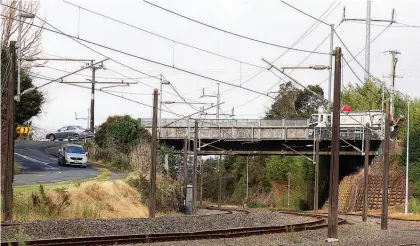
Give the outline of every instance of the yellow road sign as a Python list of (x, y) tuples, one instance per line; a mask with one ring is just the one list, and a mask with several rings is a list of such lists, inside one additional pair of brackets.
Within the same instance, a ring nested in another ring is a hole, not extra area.
[(31, 127), (23, 126), (18, 126), (16, 129), (17, 133), (22, 134), (27, 134), (31, 131)]

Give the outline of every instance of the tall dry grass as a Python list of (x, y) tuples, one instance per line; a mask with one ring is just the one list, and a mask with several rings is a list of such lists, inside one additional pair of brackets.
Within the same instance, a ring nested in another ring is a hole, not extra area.
[(45, 191), (41, 188), (39, 192), (34, 192), (25, 196), (20, 196), (15, 199), (14, 219), (20, 221), (44, 220), (49, 219), (76, 219), (80, 218), (91, 219), (132, 218), (148, 217), (148, 209), (140, 202), (141, 198), (140, 194), (134, 189), (122, 181), (111, 181), (99, 182), (93, 181), (80, 184), (75, 186)]

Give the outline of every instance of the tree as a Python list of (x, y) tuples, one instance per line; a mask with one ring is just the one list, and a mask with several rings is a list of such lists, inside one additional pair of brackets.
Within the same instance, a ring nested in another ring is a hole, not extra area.
[[(35, 89), (21, 96), (21, 100), (18, 102), (15, 101), (15, 124), (24, 124), (28, 122), (32, 117), (39, 115), (42, 111), (42, 106), (45, 102), (45, 97), (41, 91)], [(2, 121), (5, 122), (4, 116), (5, 118), (6, 103), (5, 98), (7, 90), (7, 85), (10, 73), (10, 57), (7, 51), (7, 47), (2, 49), (1, 64), (1, 72), (2, 76), (1, 81), (1, 96), (2, 106), (1, 110), (2, 114)], [(34, 87), (32, 80), (28, 75), (27, 71), (26, 69), (21, 72), (22, 77), (21, 86), (22, 91), (26, 89)], [(17, 89), (15, 85), (15, 94), (17, 93)], [(17, 84), (17, 77), (16, 82)]]
[(95, 135), (95, 141), (99, 147), (104, 148), (111, 144), (116, 147), (118, 151), (126, 154), (130, 152), (133, 147), (138, 144), (142, 141), (150, 141), (150, 135), (146, 129), (142, 128), (137, 120), (127, 115), (123, 116), (112, 116), (107, 119), (107, 121), (100, 125)]
[(299, 118), (306, 118), (317, 111), (320, 106), (325, 103), (312, 93), (314, 92), (323, 98), (324, 93), (322, 89), (319, 85), (310, 85), (303, 90), (299, 89), (290, 82), (288, 82), (280, 85), (279, 92), (274, 102), (269, 110), (266, 115), (267, 120), (268, 119)]
[[(3, 49), (8, 46), (9, 42), (12, 38), (16, 40), (15, 36), (17, 35), (19, 22), (19, 14), (18, 7), (19, 0), (12, 0), (10, 1), (6, 1), (7, 6), (2, 6), (1, 14), (6, 17), (1, 19), (1, 48)], [(24, 23), (22, 25), (22, 56), (25, 57), (34, 56), (40, 53), (41, 49), (40, 44), (41, 39), (41, 35), (43, 30), (42, 28), (36, 28), (32, 25), (36, 20), (36, 18), (31, 18), (29, 19), (24, 19), (24, 22), (28, 22), (28, 24)], [(39, 9), (39, 1), (22, 1), (22, 13), (31, 13), (36, 15)], [(24, 64), (27, 68), (30, 67), (30, 64)], [(43, 28), (44, 22), (41, 21), (40, 24)]]
[[(5, 114), (5, 92), (7, 89), (7, 84), (10, 66), (10, 58), (8, 54), (8, 46), (11, 39), (16, 40), (18, 31), (19, 21), (18, 0), (11, 0), (4, 3), (9, 6), (2, 6), (1, 14), (6, 17), (1, 19), (1, 64), (1, 94), (2, 106), (1, 110), (2, 114), (2, 122)], [(16, 102), (15, 111), (15, 124), (23, 124), (41, 113), (42, 105), (45, 101), (44, 95), (38, 90), (34, 90), (22, 96), (20, 102)], [(22, 25), (21, 39), (22, 41), (22, 57), (34, 56), (40, 53), (42, 28), (36, 28), (32, 25), (36, 20), (36, 18), (32, 18), (28, 19), (24, 19), (24, 23)], [(33, 87), (32, 79), (28, 76), (28, 72), (32, 64), (23, 62), (22, 64), (21, 77), (21, 91)], [(39, 7), (39, 1), (22, 1), (22, 13), (28, 13), (37, 14)], [(41, 21), (41, 27), (45, 24)], [(6, 129), (2, 129), (3, 135), (5, 130)], [(17, 90), (15, 87), (15, 94)]]
[(299, 91), (298, 94), (297, 98), (295, 102), (295, 106), (298, 113), (298, 117), (304, 117), (304, 118), (308, 117), (319, 110), (317, 109), (324, 104), (324, 101), (320, 100), (318, 97), (313, 94), (313, 92), (317, 94), (322, 97), (324, 96), (324, 93), (322, 89), (319, 85), (309, 85), (307, 88), (302, 91)]
[[(45, 101), (44, 95), (38, 90), (34, 90), (21, 96), (20, 102), (16, 102), (15, 111), (15, 124), (23, 124), (29, 121), (33, 117), (39, 115), (42, 111), (42, 106)], [(21, 87), (22, 91), (28, 89), (34, 87), (33, 83), (31, 78), (27, 76), (27, 74), (23, 72), (22, 75)], [(15, 93), (17, 93), (17, 89), (15, 87)]]

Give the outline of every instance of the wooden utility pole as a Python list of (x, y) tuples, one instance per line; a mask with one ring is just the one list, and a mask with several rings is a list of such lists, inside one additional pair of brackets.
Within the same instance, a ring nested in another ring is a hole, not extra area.
[(198, 149), (198, 120), (195, 120), (194, 139), (193, 145), (194, 151), (194, 155), (193, 174), (193, 198), (192, 213), (194, 214), (196, 213), (197, 191), (197, 166), (198, 152), (197, 147)]
[(203, 178), (204, 172), (203, 163), (201, 159), (200, 160), (200, 206), (202, 206), (203, 194)]
[(315, 148), (316, 153), (315, 156), (315, 173), (314, 192), (314, 212), (317, 213), (318, 213), (319, 200), (318, 196), (319, 198), (319, 139), (316, 139)]
[(220, 209), (221, 205), (222, 189), (222, 172), (221, 165), (220, 160), (221, 162), (221, 157), (219, 154), (218, 159), (218, 170), (219, 182), (218, 199), (218, 206)]
[(398, 60), (397, 55), (401, 53), (400, 52), (391, 50), (390, 52), (392, 56), (391, 73), (390, 75), (391, 81), (390, 103), (390, 114), (393, 118), (394, 117), (395, 111), (395, 104), (394, 100), (395, 94), (395, 80), (396, 76), (395, 71)]
[(96, 70), (101, 69), (103, 69), (103, 65), (101, 64), (97, 66), (94, 65), (94, 61), (92, 60), (91, 59), (91, 64), (90, 66), (92, 71), (91, 88), (91, 95), (90, 114), (90, 129), (93, 133), (95, 131), (94, 126), (95, 128), (95, 94), (96, 74)]
[(370, 143), (370, 132), (369, 125), (368, 123), (365, 132), (365, 151), (364, 170), (364, 195), (363, 208), (362, 221), (365, 222), (367, 221), (368, 209), (368, 201), (369, 181), (369, 163)]
[(5, 139), (6, 143), (6, 160), (1, 164), (5, 165), (3, 176), (4, 180), (3, 181), (4, 186), (3, 191), (3, 211), (4, 217), (2, 216), (3, 220), (8, 221), (12, 221), (12, 217), (13, 213), (12, 209), (13, 207), (13, 176), (14, 154), (14, 137), (15, 129), (14, 116), (15, 104), (14, 97), (15, 93), (16, 71), (16, 52), (15, 41), (11, 41), (9, 46), (10, 64), (10, 70), (8, 80), (7, 90), (6, 109), (6, 119), (7, 139)]
[(185, 205), (188, 205), (186, 204), (187, 200), (186, 201), (187, 194), (188, 176), (188, 140), (186, 136), (184, 139), (183, 155), (184, 173), (184, 177), (183, 181), (184, 183), (183, 185), (184, 189), (184, 193)]
[(94, 127), (95, 103), (95, 77), (96, 69), (94, 65), (93, 67), (93, 59), (91, 62), (92, 75), (91, 86), (91, 96), (90, 113), (90, 129), (93, 133), (94, 131)]
[(390, 105), (389, 98), (386, 102), (386, 107), (385, 130), (385, 135), (383, 145), (383, 152), (384, 158), (383, 156), (384, 162), (383, 173), (382, 202), (381, 227), (381, 230), (387, 230), (388, 228), (388, 198), (389, 176), (389, 153), (390, 131), (390, 118), (389, 120), (390, 114)]
[(340, 140), (340, 110), (341, 102), (340, 98), (341, 80), (341, 61), (342, 55), (340, 47), (336, 47), (335, 52), (334, 94), (333, 100), (332, 133), (332, 137), (331, 142), (332, 146), (331, 157), (330, 171), (329, 192), (329, 202), (328, 225), (328, 238), (337, 238), (338, 216), (338, 203), (339, 169), (339, 162)]
[(157, 118), (158, 112), (158, 90), (154, 88), (153, 109), (153, 113), (152, 132), (151, 155), (151, 159), (150, 182), (150, 186), (149, 209), (149, 218), (153, 218), (155, 217), (156, 209), (156, 176), (157, 154), (157, 130), (158, 122)]

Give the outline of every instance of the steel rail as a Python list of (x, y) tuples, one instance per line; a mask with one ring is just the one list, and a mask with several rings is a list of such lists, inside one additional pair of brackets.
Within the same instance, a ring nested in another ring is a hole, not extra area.
[[(96, 236), (86, 237), (67, 238), (45, 239), (32, 240), (28, 241), (28, 245), (45, 246), (65, 246), (88, 245), (111, 245), (133, 243), (140, 243), (161, 242), (170, 241), (193, 240), (240, 237), (265, 234), (280, 233), (321, 229), (327, 226), (325, 216), (294, 212), (278, 211), (287, 214), (291, 214), (316, 218), (316, 220), (310, 222), (286, 225), (278, 226), (252, 227), (244, 228), (237, 228), (214, 230), (207, 230), (194, 232), (178, 233), (155, 233), (149, 234), (127, 235)], [(220, 210), (224, 211), (249, 213), (249, 211), (229, 208), (225, 209), (206, 207), (206, 209), (213, 210)], [(18, 242), (14, 241), (12, 242), (2, 242), (0, 246), (18, 245)], [(339, 224), (347, 223), (344, 219), (339, 219)]]

